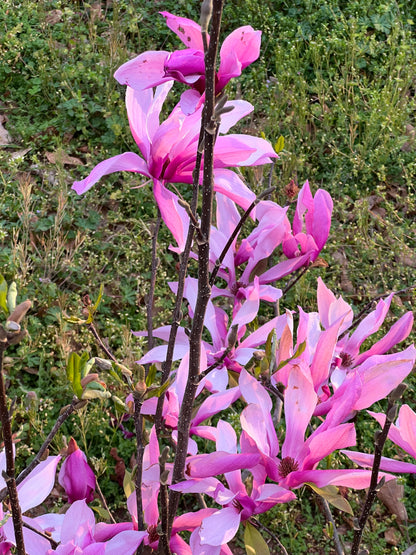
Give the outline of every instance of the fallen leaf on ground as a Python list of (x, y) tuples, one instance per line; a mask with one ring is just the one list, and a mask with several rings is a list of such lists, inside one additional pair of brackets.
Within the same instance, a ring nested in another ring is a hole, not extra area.
[(3, 118), (1, 118), (0, 123), (0, 146), (2, 145), (6, 145), (12, 142), (12, 139), (10, 135), (7, 130), (3, 127)]
[(48, 14), (45, 19), (45, 22), (50, 25), (53, 25), (57, 23), (62, 20), (63, 13), (61, 10), (57, 9), (53, 10), (51, 10)]
[(79, 158), (71, 156), (62, 151), (56, 151), (54, 152), (45, 152), (45, 155), (48, 161), (52, 164), (58, 163), (64, 165), (72, 165), (76, 166), (81, 165), (85, 165)]
[(386, 482), (377, 494), (378, 499), (383, 503), (390, 512), (392, 514), (396, 515), (399, 522), (406, 522), (408, 517), (405, 505), (402, 500), (404, 496), (404, 486), (396, 480), (391, 480)]

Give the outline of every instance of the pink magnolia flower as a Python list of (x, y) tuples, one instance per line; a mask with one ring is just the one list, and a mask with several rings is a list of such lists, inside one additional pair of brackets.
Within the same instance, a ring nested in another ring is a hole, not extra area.
[[(207, 472), (209, 466), (211, 477), (203, 478), (192, 478), (174, 485), (170, 488), (185, 493), (203, 493), (211, 497), (223, 508), (204, 518), (199, 528), (194, 531), (192, 542), (195, 554), (204, 553), (204, 546), (222, 546), (232, 540), (237, 532), (241, 522), (248, 520), (252, 516), (265, 512), (278, 503), (284, 503), (292, 500), (296, 497), (292, 492), (274, 484), (259, 483), (254, 479), (252, 489), (248, 492), (242, 480), (240, 467), (226, 472), (227, 461), (232, 459), (237, 465), (251, 464), (248, 459), (237, 453), (237, 441), (235, 432), (231, 425), (224, 421), (220, 420), (215, 430), (217, 452), (213, 455), (201, 456), (197, 459), (191, 457), (187, 465), (188, 473), (192, 475), (197, 466), (204, 465)], [(224, 473), (229, 488), (225, 487), (221, 481), (213, 477), (218, 471), (222, 459), (223, 465), (219, 473)], [(252, 459), (252, 464), (257, 459)]]
[[(202, 107), (193, 114), (186, 117), (178, 105), (166, 120), (160, 124), (159, 117), (162, 106), (171, 85), (168, 83), (158, 86), (155, 92), (151, 89), (136, 91), (127, 86), (126, 104), (130, 127), (134, 138), (143, 158), (136, 153), (130, 152), (115, 156), (98, 164), (85, 179), (74, 183), (72, 188), (79, 194), (85, 193), (104, 176), (119, 171), (128, 171), (138, 173), (152, 179), (154, 196), (166, 224), (175, 238), (180, 250), (184, 248), (189, 222), (189, 218), (185, 210), (178, 202), (178, 196), (165, 187), (167, 183), (192, 183), (200, 128)], [(214, 189), (223, 193), (246, 209), (256, 197), (235, 173), (226, 168), (235, 166), (258, 165), (270, 162), (272, 158), (277, 156), (270, 144), (265, 140), (247, 135), (232, 134), (225, 136), (220, 135), (216, 140), (214, 152)], [(234, 109), (222, 116), (219, 130), (220, 134), (226, 133), (240, 119), (254, 109), (248, 102), (238, 100), (227, 103)]]
[(283, 252), (289, 259), (307, 257), (307, 263), (313, 262), (318, 256), (325, 245), (329, 235), (333, 205), (331, 197), (325, 190), (319, 189), (313, 198), (309, 185), (307, 180), (298, 195), (296, 209), (293, 221), (292, 232), (287, 232), (282, 244)]
[[(205, 68), (202, 36), (200, 25), (189, 19), (173, 15), (167, 12), (160, 12), (164, 17), (169, 28), (174, 31), (187, 48), (183, 50), (178, 50), (171, 53), (164, 51), (147, 51), (121, 66), (116, 72), (114, 76), (121, 84), (128, 85), (137, 90), (141, 90), (156, 86), (174, 80), (188, 85), (202, 94), (205, 89)], [(231, 79), (240, 75), (243, 69), (252, 63), (258, 58), (260, 50), (261, 32), (255, 30), (250, 26), (245, 26), (235, 30), (224, 40), (220, 52), (220, 65), (217, 76), (216, 85), (216, 93), (220, 92)]]
[(133, 555), (146, 536), (146, 532), (133, 530), (132, 523), (122, 523), (111, 525), (105, 525), (104, 529), (100, 524), (96, 525), (93, 511), (87, 505), (85, 500), (77, 500), (70, 507), (63, 517), (56, 539), (60, 544), (55, 550), (51, 549), (44, 551), (42, 555), (51, 555), (55, 553), (61, 555), (120, 555)]
[(68, 444), (67, 455), (60, 469), (58, 480), (68, 496), (69, 503), (79, 500), (86, 499), (87, 504), (93, 500), (96, 483), (95, 475), (87, 462), (86, 456), (84, 452), (80, 450), (75, 440), (72, 437)]
[(352, 423), (341, 423), (353, 404), (355, 397), (343, 399), (343, 406), (335, 407), (328, 415), (326, 420), (305, 439), (305, 434), (314, 412), (318, 400), (310, 375), (299, 366), (294, 366), (289, 375), (288, 383), (284, 395), (284, 403), (286, 432), (279, 461), (279, 445), (270, 413), (270, 399), (267, 404), (268, 395), (260, 384), (244, 370), (240, 375), (240, 388), (243, 396), (249, 404), (243, 411), (241, 417), (242, 428), (241, 445), (244, 452), (260, 452), (262, 459), (258, 467), (252, 470), (253, 474), (264, 472), (280, 486), (290, 489), (296, 489), (309, 481), (320, 487), (331, 485), (345, 486), (359, 489), (368, 487), (372, 472), (363, 470), (333, 469), (317, 469), (319, 462), (336, 450), (349, 446), (355, 445), (355, 429)]

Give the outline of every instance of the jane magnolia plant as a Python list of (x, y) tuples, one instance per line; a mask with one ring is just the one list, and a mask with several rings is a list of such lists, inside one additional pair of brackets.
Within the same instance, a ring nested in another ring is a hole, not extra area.
[[(173, 320), (156, 329), (138, 330), (133, 334), (152, 338), (134, 370), (121, 366), (100, 340), (92, 322), (97, 306), (84, 297), (84, 321), (106, 353), (106, 358), (88, 360), (73, 353), (68, 364), (68, 374), (75, 396), (65, 415), (96, 396), (106, 399), (105, 372), (111, 372), (126, 386), (125, 412), (134, 415), (138, 456), (131, 483), (126, 486), (129, 518), (126, 522), (98, 523), (88, 505), (94, 497), (96, 480), (84, 454), (72, 439), (60, 467), (58, 481), (64, 488), (70, 505), (65, 514), (48, 513), (31, 519), (23, 514), (44, 501), (51, 491), (61, 456), (50, 456), (15, 479), (22, 534), (16, 532), (15, 504), (2, 512), (0, 553), (28, 553), (32, 555), (142, 553), (145, 545), (162, 554), (220, 555), (232, 553), (232, 541), (243, 526), (247, 553), (269, 553), (258, 517), (277, 504), (290, 504), (305, 484), (340, 509), (352, 512), (348, 503), (338, 492), (337, 486), (368, 490), (369, 506), (381, 481), (392, 480), (394, 473), (415, 472), (416, 465), (380, 457), (386, 437), (416, 457), (416, 416), (410, 407), (403, 405), (396, 420), (396, 401), (400, 396), (400, 384), (412, 371), (416, 355), (414, 345), (402, 350), (396, 346), (408, 337), (414, 320), (411, 311), (403, 315), (382, 338), (371, 343), (371, 336), (380, 330), (394, 295), (385, 296), (357, 326), (352, 307), (317, 280), (317, 312), (284, 310), (284, 295), (297, 277), (315, 262), (325, 245), (331, 225), (332, 199), (324, 189), (313, 192), (307, 180), (299, 191), (293, 216), (290, 208), (265, 199), (272, 191), (256, 196), (234, 168), (272, 163), (278, 155), (265, 139), (229, 131), (254, 108), (245, 100), (229, 100), (223, 87), (259, 57), (261, 33), (247, 25), (232, 32), (221, 45), (218, 72), (216, 68), (222, 0), (202, 2), (201, 24), (166, 12), (160, 14), (186, 47), (173, 52), (148, 51), (118, 68), (114, 77), (125, 87), (128, 121), (138, 152), (126, 152), (99, 163), (86, 178), (72, 185), (77, 194), (84, 194), (107, 174), (128, 170), (144, 177), (143, 185), (150, 184), (161, 219), (170, 230), (180, 262), (178, 281), (168, 284), (177, 300)], [(390, 395), (387, 414), (369, 413), (383, 428), (372, 455), (352, 450), (357, 444), (354, 415)], [(166, 119), (161, 119), (162, 107), (175, 81), (189, 86)], [(265, 302), (277, 307), (276, 315), (258, 326), (257, 317)], [(350, 553), (357, 553), (368, 510), (364, 507)], [(182, 495), (199, 500), (199, 509), (189, 512), (183, 508)], [(239, 414), (238, 426), (227, 422), (226, 410), (234, 406)], [(360, 468), (344, 465), (333, 454), (340, 450)], [(9, 479), (5, 451), (0, 456), (5, 488)], [(187, 273), (189, 258), (198, 261), (198, 274)], [(190, 204), (181, 196), (190, 189), (193, 195)], [(335, 550), (343, 553), (335, 530)], [(249, 217), (251, 231), (247, 233), (243, 224)], [(89, 372), (95, 365), (102, 374)], [(278, 541), (277, 529), (271, 535)]]

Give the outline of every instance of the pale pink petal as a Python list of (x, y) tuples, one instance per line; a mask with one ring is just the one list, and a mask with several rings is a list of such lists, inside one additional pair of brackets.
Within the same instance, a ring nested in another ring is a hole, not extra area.
[(228, 507), (218, 511), (212, 515), (203, 520), (200, 529), (200, 538), (201, 544), (206, 544), (216, 546), (220, 546), (231, 541), (237, 532), (239, 527), (241, 518), (239, 510), (234, 507)]
[(310, 369), (311, 374), (314, 385), (315, 391), (318, 391), (322, 384), (327, 382), (334, 354), (341, 325), (342, 325), (343, 318), (342, 317), (327, 329), (321, 333), (318, 342)]
[(269, 413), (272, 408), (272, 402), (269, 395), (265, 389), (255, 377), (250, 374), (244, 369), (242, 369), (240, 374), (239, 383), (241, 393), (245, 400), (248, 404), (252, 403), (258, 405), (264, 412)]
[(199, 533), (201, 529), (197, 528), (192, 532), (190, 539), (190, 546), (192, 555), (220, 555), (221, 551), (221, 546), (201, 545), (200, 541), (201, 539)]
[(413, 313), (409, 311), (405, 314), (396, 322), (393, 325), (385, 336), (377, 342), (367, 351), (363, 353), (356, 358), (355, 363), (358, 366), (368, 358), (371, 356), (385, 353), (393, 347), (408, 337), (413, 327)]
[(165, 51), (148, 51), (141, 54), (135, 58), (125, 63), (116, 70), (114, 77), (121, 85), (127, 85), (136, 90), (142, 90), (159, 85), (167, 81), (171, 81), (172, 77), (165, 77), (164, 64), (169, 52)]
[(197, 413), (192, 422), (192, 427), (196, 426), (207, 419), (227, 408), (238, 399), (241, 395), (239, 387), (234, 387), (218, 393), (213, 394), (207, 397), (198, 409)]
[(270, 283), (279, 280), (298, 269), (305, 265), (309, 263), (310, 259), (310, 252), (292, 259), (285, 260), (277, 264), (265, 272), (260, 276), (260, 283)]
[(93, 512), (87, 505), (84, 499), (73, 503), (66, 512), (61, 531), (61, 542), (64, 544), (73, 541), (78, 546), (82, 548), (93, 542), (93, 536), (95, 525), (95, 520)]
[[(403, 473), (407, 473), (416, 474), (416, 464), (408, 463), (385, 457), (381, 457), (380, 468), (382, 470), (390, 472)], [(372, 468), (374, 461), (374, 455), (370, 454), (346, 450), (342, 450), (341, 452), (358, 465), (364, 467), (368, 467)]]
[(235, 172), (225, 169), (218, 168), (214, 170), (214, 188), (215, 192), (220, 193), (227, 197), (243, 208), (245, 210), (247, 210), (257, 196), (248, 188)]
[[(328, 485), (332, 485), (349, 487), (355, 489), (364, 489), (369, 487), (371, 479), (371, 470), (353, 469), (329, 469), (327, 470), (318, 470), (296, 471), (289, 474), (285, 481), (285, 487), (294, 488), (298, 487), (308, 482), (314, 483), (317, 487), (324, 487)], [(384, 475), (386, 482), (396, 477), (392, 475), (383, 473), (379, 473), (379, 481)]]
[(354, 410), (361, 410), (367, 408), (375, 402), (385, 397), (409, 375), (413, 368), (416, 356), (416, 350), (414, 346), (410, 346), (404, 351), (390, 355), (377, 355), (368, 359), (360, 366), (358, 371), (363, 382), (363, 388), (361, 396), (354, 406)]
[(282, 446), (282, 458), (289, 456), (296, 460), (303, 446), (305, 433), (307, 427), (311, 418), (317, 402), (317, 398), (312, 381), (307, 375), (305, 375), (299, 366), (294, 365), (289, 375), (287, 387), (285, 391), (284, 399), (286, 430), (285, 440)]
[(194, 478), (200, 478), (209, 477), (225, 473), (244, 468), (249, 469), (258, 464), (260, 457), (259, 453), (237, 454), (232, 454), (222, 451), (197, 456), (189, 458), (187, 464), (187, 471), (190, 476)]
[(353, 312), (351, 307), (340, 296), (338, 300), (330, 289), (328, 289), (321, 278), (319, 276), (318, 281), (317, 296), (319, 316), (323, 326), (326, 329), (341, 317), (344, 316), (344, 320), (340, 330), (341, 333), (349, 327), (353, 318)]
[(112, 173), (120, 171), (126, 171), (138, 173), (150, 177), (150, 174), (146, 162), (136, 154), (132, 152), (125, 152), (127, 153), (120, 154), (99, 163), (84, 180), (74, 182), (72, 187), (78, 194), (82, 194), (89, 190), (89, 189), (103, 177)]
[(250, 26), (244, 26), (233, 31), (223, 42), (220, 53), (220, 65), (218, 73), (218, 88), (222, 89), (230, 79), (240, 75), (242, 70), (256, 60), (259, 56), (260, 51), (261, 35), (261, 31), (256, 31)]
[(114, 537), (106, 543), (105, 548), (105, 555), (121, 555), (121, 553), (124, 555), (133, 555), (138, 547), (142, 542), (143, 539), (147, 536), (147, 532), (141, 531), (126, 530), (121, 532)]
[(345, 351), (349, 354), (354, 357), (358, 354), (360, 346), (366, 338), (378, 331), (384, 321), (389, 309), (393, 294), (391, 294), (385, 299), (379, 301), (375, 310), (365, 317), (351, 336), (348, 341)]
[(39, 464), (17, 487), (20, 504), (22, 512), (23, 513), (43, 502), (50, 493), (54, 485), (57, 466), (62, 456), (58, 455), (59, 456), (50, 456)]
[(165, 18), (167, 26), (177, 35), (187, 48), (193, 48), (197, 50), (203, 51), (203, 45), (200, 25), (189, 19), (182, 17), (176, 16), (168, 12), (164, 11), (159, 13)]
[(189, 225), (189, 217), (183, 207), (179, 205), (178, 199), (177, 195), (168, 190), (160, 181), (154, 179), (154, 187), (153, 189), (155, 198), (162, 216), (163, 220), (173, 235), (178, 245), (179, 252), (182, 252), (185, 246)]

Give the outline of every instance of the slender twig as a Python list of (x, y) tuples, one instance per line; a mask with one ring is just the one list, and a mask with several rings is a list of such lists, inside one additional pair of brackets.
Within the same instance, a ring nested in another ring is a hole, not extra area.
[(152, 251), (151, 274), (147, 304), (147, 344), (149, 352), (154, 347), (153, 327), (153, 310), (154, 294), (155, 290), (157, 269), (159, 265), (159, 261), (157, 257), (157, 243), (158, 235), (162, 220), (160, 211), (158, 209), (158, 213), (152, 237)]
[[(212, 31), (210, 35), (210, 43), (205, 58), (205, 72), (206, 84), (203, 122), (204, 130), (204, 162), (202, 188), (202, 205), (200, 226), (204, 241), (199, 244), (198, 261), (198, 291), (190, 338), (189, 361), (189, 369), (188, 378), (178, 420), (178, 435), (177, 448), (172, 477), (172, 483), (177, 483), (183, 479), (187, 453), (190, 427), (195, 396), (199, 381), (198, 376), (200, 369), (200, 351), (203, 327), (206, 309), (210, 296), (211, 289), (209, 281), (209, 240), (212, 215), (213, 193), (213, 173), (214, 147), (219, 121), (214, 118), (215, 100), (215, 69), (223, 4), (225, 0), (213, 0), (212, 21)], [(177, 510), (180, 494), (172, 490), (169, 497), (169, 533)]]
[[(354, 318), (351, 324), (350, 328), (358, 324), (363, 319), (366, 314), (372, 307), (374, 302), (375, 302), (390, 295), (392, 293), (383, 293), (371, 299), (361, 310)], [(394, 295), (399, 295), (410, 291), (416, 288), (416, 285), (413, 285), (406, 288), (393, 292)], [(339, 337), (341, 337), (347, 333), (346, 331)]]
[(96, 489), (99, 497), (104, 509), (106, 510), (112, 523), (116, 525), (116, 521), (110, 511), (108, 505), (101, 489), (98, 482), (98, 479), (96, 479)]
[(291, 279), (282, 291), (282, 296), (284, 296), (301, 278), (307, 271), (310, 267), (311, 266), (305, 266), (300, 269), (296, 275)]
[[(136, 464), (135, 486), (138, 530), (142, 531), (144, 527), (143, 513), (142, 492), (143, 460), (144, 449), (143, 434), (143, 417), (141, 413), (141, 410), (143, 402), (143, 394), (135, 390), (133, 394), (134, 402), (134, 419), (136, 438), (136, 455), (137, 459)], [(136, 552), (139, 555), (142, 551), (140, 545)]]
[(404, 384), (400, 384), (389, 396), (388, 405), (386, 412), (386, 419), (382, 430), (377, 433), (375, 441), (375, 451), (372, 469), (370, 485), (364, 505), (360, 516), (355, 523), (355, 529), (353, 541), (351, 549), (351, 555), (357, 555), (361, 541), (364, 528), (367, 520), (369, 516), (374, 499), (384, 480), (378, 481), (378, 475), (380, 467), (382, 452), (385, 443), (391, 426), (394, 419), (397, 414), (398, 407), (395, 403), (401, 396), (405, 388)]
[(288, 555), (287, 551), (274, 532), (273, 532), (266, 526), (257, 520), (253, 519), (250, 519), (250, 523), (254, 526), (263, 530), (268, 534), (279, 547), (283, 555)]
[(227, 253), (236, 237), (252, 211), (261, 200), (266, 197), (274, 191), (276, 187), (270, 187), (261, 193), (251, 204), (241, 217), (240, 220), (233, 231), (216, 262), (211, 274), (210, 283), (211, 287), (214, 283), (217, 275), (221, 265)]
[(337, 555), (344, 555), (344, 551), (334, 519), (328, 503), (323, 497), (319, 496), (327, 521), (332, 525), (333, 539), (334, 543), (335, 551)]
[(97, 342), (101, 348), (105, 353), (109, 359), (110, 359), (118, 365), (118, 361), (101, 339), (95, 327), (92, 323), (91, 323), (87, 325), (87, 327), (92, 333)]
[[(159, 495), (163, 501), (161, 503), (161, 509), (164, 513), (162, 516), (162, 520), (168, 522), (169, 514), (169, 506), (168, 485), (167, 480), (169, 472), (166, 469), (166, 461), (168, 456), (169, 448), (165, 446), (159, 458), (160, 484), (160, 490)], [(165, 555), (170, 553), (169, 538), (167, 534), (168, 530), (162, 528), (159, 537), (159, 551)]]
[(2, 427), (2, 432), (5, 450), (6, 462), (6, 471), (2, 473), (6, 483), (10, 501), (17, 553), (19, 555), (25, 555), (25, 550), (22, 525), (22, 515), (18, 497), (15, 476), (15, 471), (11, 422), (7, 405), (7, 400), (5, 383), (3, 373), (3, 365), (4, 353), (8, 345), (7, 337), (0, 337), (0, 416)]
[(58, 547), (59, 543), (54, 540), (50, 535), (35, 528), (28, 523), (24, 521), (23, 522), (23, 526), (47, 540), (51, 545), (52, 549), (56, 549)]

